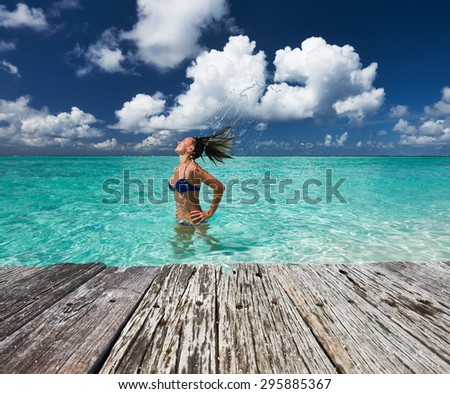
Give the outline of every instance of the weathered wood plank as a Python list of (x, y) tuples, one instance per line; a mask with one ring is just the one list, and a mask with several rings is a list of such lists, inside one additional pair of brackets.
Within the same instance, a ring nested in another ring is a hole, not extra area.
[(110, 268), (103, 271), (69, 294), (0, 343), (0, 373), (78, 373), (95, 372), (103, 361), (127, 319), (131, 315), (143, 294), (150, 285), (159, 268), (154, 267), (121, 269)]
[(6, 287), (35, 273), (40, 268), (29, 266), (24, 267), (18, 266), (5, 266), (0, 268), (0, 288), (5, 292)]
[(204, 265), (199, 267), (189, 282), (189, 284), (183, 296), (176, 314), (178, 319), (178, 323), (173, 322), (180, 327), (180, 334), (177, 365), (177, 373), (217, 373), (217, 362), (218, 354), (216, 353), (217, 333), (216, 329), (217, 325), (216, 298), (216, 277), (219, 273), (211, 266)]
[(48, 275), (49, 268), (15, 267), (0, 268), (0, 300), (3, 304), (0, 313), (9, 318), (26, 319), (11, 335), (0, 342), (0, 373), (102, 372), (107, 373), (321, 373), (343, 372), (387, 373), (449, 373), (449, 292), (450, 267), (448, 263), (413, 264), (409, 263), (375, 263), (366, 265), (315, 266), (311, 265), (270, 266), (255, 264), (235, 265), (235, 275), (228, 275), (211, 266), (196, 267), (181, 265), (158, 268), (106, 269), (55, 298), (55, 294), (76, 279), (74, 272), (65, 265), (56, 266), (52, 280)]
[(220, 373), (250, 373), (256, 370), (256, 354), (249, 320), (242, 317), (243, 313), (238, 313), (248, 306), (242, 301), (242, 297), (238, 294), (236, 276), (239, 272), (236, 270), (233, 275), (222, 274), (219, 278), (218, 282), (217, 297), (222, 302), (218, 302), (218, 317), (219, 321), (218, 344), (220, 357), (219, 360), (219, 369)]
[(329, 267), (331, 271), (334, 271), (336, 276), (343, 275), (347, 279), (346, 284), (372, 305), (382, 311), (383, 313), (425, 346), (431, 349), (448, 363), (450, 363), (450, 317), (448, 308), (442, 307), (436, 295), (419, 287), (414, 283), (410, 284), (392, 275), (386, 277), (379, 269), (376, 264), (368, 264), (363, 266)]
[(393, 322), (346, 284), (347, 279), (337, 276), (334, 269), (326, 266), (303, 265), (299, 266), (271, 266), (271, 268), (319, 341), (340, 372), (345, 373), (434, 373), (449, 372), (449, 365), (433, 352)]
[(122, 332), (100, 372), (105, 373), (176, 373), (178, 368), (178, 350), (180, 346), (180, 341), (182, 326), (177, 318), (177, 309), (193, 275), (197, 272), (195, 267), (187, 265), (172, 266), (168, 265), (163, 267), (144, 297), (138, 308)]
[(268, 268), (263, 265), (243, 264), (234, 266), (235, 276), (222, 275), (218, 290), (219, 314), (219, 347), (220, 373), (335, 373), (336, 370), (286, 294)]
[(440, 262), (421, 264), (398, 262), (390, 263), (378, 263), (363, 265), (361, 267), (372, 270), (394, 280), (405, 283), (413, 287), (417, 287), (435, 295), (439, 301), (444, 307), (449, 308), (450, 291), (448, 284), (450, 281), (450, 268), (449, 263)]
[[(260, 311), (259, 314), (261, 318), (267, 314), (271, 315), (270, 322), (274, 330), (271, 337), (274, 338), (278, 334), (282, 344), (281, 350), (278, 346), (276, 342), (273, 343), (274, 351), (278, 352), (280, 363), (285, 364), (286, 368), (281, 368), (276, 372), (284, 374), (283, 370), (289, 373), (337, 373), (336, 369), (299, 313), (295, 306), (287, 295), (277, 279), (272, 274), (269, 266), (258, 264), (259, 274), (263, 287), (259, 287), (259, 296), (253, 299), (258, 302)], [(264, 329), (268, 328), (264, 323)], [(275, 371), (272, 365), (271, 371)]]
[(7, 285), (3, 286), (0, 295), (0, 340), (5, 338), (63, 297), (90, 279), (105, 268), (104, 264), (97, 263), (83, 264), (69, 264), (68, 263), (42, 268), (38, 268), (30, 270), (28, 267), (24, 269), (25, 276), (21, 277), (20, 273), (13, 271), (13, 276), (17, 280), (11, 281)]
[(217, 373), (215, 320), (216, 316), (215, 278), (216, 272), (212, 266), (202, 266), (198, 269), (192, 266), (168, 266), (163, 268), (161, 273), (149, 290), (141, 304), (114, 347), (110, 356), (101, 370), (102, 373)]

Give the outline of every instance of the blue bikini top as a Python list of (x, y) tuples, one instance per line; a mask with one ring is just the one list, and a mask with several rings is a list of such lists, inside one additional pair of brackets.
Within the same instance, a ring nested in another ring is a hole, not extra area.
[(168, 182), (168, 186), (171, 191), (177, 190), (180, 193), (184, 193), (190, 191), (199, 191), (201, 186), (197, 186), (193, 185), (187, 181), (186, 176), (186, 172), (188, 165), (189, 167), (190, 162), (186, 165), (183, 178), (180, 178), (176, 183), (174, 188), (170, 183), (170, 181)]

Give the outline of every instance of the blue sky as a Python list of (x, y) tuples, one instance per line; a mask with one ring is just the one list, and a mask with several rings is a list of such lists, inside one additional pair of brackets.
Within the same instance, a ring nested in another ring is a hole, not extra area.
[(0, 154), (121, 155), (171, 155), (177, 141), (189, 135), (203, 135), (233, 123), (239, 140), (234, 153), (250, 155), (450, 155), (450, 3), (443, 0), (420, 3), (381, 1), (371, 4), (359, 1), (334, 1), (246, 0), (98, 0), (0, 1)]

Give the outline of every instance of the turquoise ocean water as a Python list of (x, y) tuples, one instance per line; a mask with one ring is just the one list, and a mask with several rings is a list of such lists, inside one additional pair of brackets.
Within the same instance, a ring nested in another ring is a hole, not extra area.
[[(446, 157), (363, 157), (238, 157), (217, 167), (208, 163), (204, 168), (220, 179), (227, 187), (223, 201), (216, 214), (206, 227), (196, 229), (174, 225), (175, 206), (172, 195), (167, 189), (167, 180), (178, 161), (178, 157), (0, 157), (0, 219), (1, 227), (0, 250), (0, 265), (31, 265), (42, 266), (64, 262), (86, 263), (94, 261), (120, 267), (174, 263), (209, 263), (225, 267), (237, 262), (288, 263), (364, 263), (382, 261), (402, 261), (423, 262), (450, 259), (450, 158)], [(208, 201), (207, 189), (203, 184), (202, 199)], [(333, 185), (338, 191), (333, 194)]]

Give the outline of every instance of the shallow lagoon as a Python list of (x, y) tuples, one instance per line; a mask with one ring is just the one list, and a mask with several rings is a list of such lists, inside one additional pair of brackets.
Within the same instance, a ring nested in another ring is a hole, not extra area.
[[(363, 263), (379, 261), (406, 261), (421, 262), (450, 259), (450, 160), (445, 157), (238, 157), (217, 167), (209, 163), (203, 166), (226, 185), (224, 199), (215, 216), (202, 228), (182, 228), (175, 224), (173, 195), (167, 189), (167, 180), (177, 162), (177, 157), (1, 157), (0, 161), (1, 195), (0, 217), (2, 230), (0, 245), (0, 265), (46, 265), (63, 262), (83, 263), (100, 260), (110, 266), (157, 265), (171, 263), (209, 263), (226, 267), (236, 262), (289, 263)], [(201, 193), (204, 209), (211, 195), (203, 184)]]

